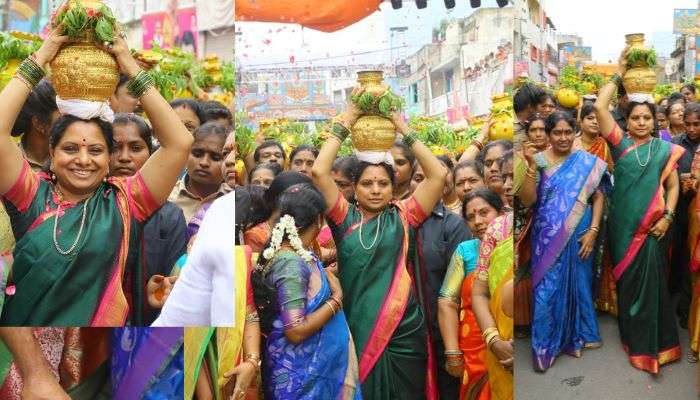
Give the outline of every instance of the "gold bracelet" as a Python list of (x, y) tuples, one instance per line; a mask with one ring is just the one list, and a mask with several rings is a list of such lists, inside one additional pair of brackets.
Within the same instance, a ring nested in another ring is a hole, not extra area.
[(498, 335), (494, 335), (487, 343), (487, 347), (490, 351), (493, 344), (498, 341), (500, 341), (503, 339)]
[(325, 304), (328, 305), (332, 312), (332, 314), (334, 317), (337, 312), (334, 305), (331, 302), (327, 301), (326, 300)]
[(490, 327), (486, 329), (482, 332), (482, 339), (484, 339), (491, 333), (495, 331), (497, 331), (497, 327)]

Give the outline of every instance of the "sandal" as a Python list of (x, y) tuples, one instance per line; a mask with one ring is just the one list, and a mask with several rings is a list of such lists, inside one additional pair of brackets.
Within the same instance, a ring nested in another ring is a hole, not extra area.
[(686, 355), (686, 358), (689, 363), (697, 363), (698, 361), (698, 357), (694, 351), (693, 350), (689, 350)]

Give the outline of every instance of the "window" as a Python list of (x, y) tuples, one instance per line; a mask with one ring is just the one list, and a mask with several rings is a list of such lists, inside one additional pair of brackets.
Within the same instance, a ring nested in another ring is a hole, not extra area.
[(445, 73), (445, 79), (446, 83), (445, 85), (446, 89), (446, 93), (451, 93), (453, 90), (453, 70), (450, 70)]
[(417, 104), (418, 102), (418, 85), (417, 83), (413, 83), (410, 88), (410, 97), (413, 104)]

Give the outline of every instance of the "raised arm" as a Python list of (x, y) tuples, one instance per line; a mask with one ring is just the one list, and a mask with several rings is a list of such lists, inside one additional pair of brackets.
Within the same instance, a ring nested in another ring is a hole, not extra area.
[[(333, 207), (341, 194), (332, 177), (331, 171), (333, 163), (341, 146), (342, 142), (349, 133), (349, 129), (353, 126), (361, 114), (359, 108), (350, 100), (348, 99), (347, 110), (338, 117), (332, 128), (333, 133), (324, 143), (321, 148), (312, 168), (312, 176), (313, 182), (316, 187), (323, 195), (329, 209)], [(352, 93), (351, 97), (362, 93), (362, 89), (356, 87)]]
[[(29, 85), (19, 78), (15, 77), (5, 87), (0, 94), (0, 194), (6, 194), (18, 179), (22, 169), (23, 159), (21, 151), (11, 137), (11, 131), (19, 113), (31, 91)], [(34, 60), (38, 66), (45, 70), (46, 65), (53, 59), (63, 43), (68, 41), (67, 37), (58, 35), (62, 28), (56, 28), (49, 35), (41, 47), (33, 56)]]
[[(446, 169), (442, 164), (432, 153), (428, 147), (418, 140), (414, 140), (410, 147), (417, 161), (423, 170), (426, 178), (416, 187), (413, 196), (424, 211), (429, 214), (441, 198), (445, 187), (445, 179), (448, 173)], [(400, 133), (403, 135), (409, 134), (409, 128), (401, 115), (396, 112), (392, 114), (392, 120)]]
[[(140, 98), (141, 103), (153, 127), (153, 131), (161, 146), (149, 159), (140, 170), (141, 175), (146, 186), (155, 200), (160, 204), (166, 201), (185, 165), (194, 139), (165, 99), (160, 94), (156, 88), (151, 85)], [(115, 40), (111, 51), (115, 56), (122, 72), (133, 79), (141, 70), (138, 64), (131, 54), (125, 41), (119, 35), (115, 35)]]
[(480, 137), (472, 142), (462, 154), (458, 162), (476, 160), (484, 146), (489, 140), (489, 133), (490, 129), (493, 124), (493, 121), (490, 117), (487, 122), (483, 125), (481, 130)]
[(536, 168), (536, 164), (534, 159), (534, 155), (536, 151), (533, 142), (525, 142), (523, 145), (523, 157), (525, 160), (527, 167), (523, 183), (518, 194), (518, 196), (523, 206), (528, 207), (532, 206), (537, 200), (537, 186), (538, 172)]
[[(611, 80), (606, 83), (600, 90), (597, 98), (594, 104), (594, 108), (602, 136), (607, 140), (609, 135), (612, 133), (617, 123), (615, 121), (609, 109), (611, 100), (617, 88), (616, 83)], [(627, 62), (626, 55), (629, 47), (626, 47), (621, 54), (618, 64), (618, 76), (623, 77), (627, 70)]]

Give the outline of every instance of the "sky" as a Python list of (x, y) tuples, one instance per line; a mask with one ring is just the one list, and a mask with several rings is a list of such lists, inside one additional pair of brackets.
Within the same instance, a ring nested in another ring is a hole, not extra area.
[[(559, 33), (577, 34), (583, 38), (584, 46), (592, 46), (593, 60), (597, 62), (617, 61), (624, 44), (624, 35), (630, 33), (645, 33), (647, 38), (647, 44), (651, 45), (650, 40), (654, 35), (659, 41), (660, 56), (668, 56), (667, 50), (676, 43), (672, 40), (673, 22), (673, 10), (677, 8), (684, 9), (697, 8), (699, 0), (547, 0), (544, 7), (546, 13), (552, 20)], [(668, 35), (658, 35), (664, 31)]]
[[(237, 22), (236, 54), (239, 64), (243, 67), (272, 68), (283, 68), (293, 66), (390, 63), (400, 56), (407, 56), (416, 52), (424, 45), (432, 41), (432, 29), (440, 24), (442, 19), (463, 18), (474, 12), (466, 0), (457, 1), (456, 7), (451, 10), (446, 10), (443, 0), (430, 0), (426, 9), (418, 10), (413, 1), (404, 1), (401, 9), (393, 10), (389, 2), (382, 3), (380, 11), (340, 31), (328, 33), (305, 29), (295, 24), (286, 24), (243, 22)], [(404, 27), (408, 28), (403, 35), (392, 37), (391, 27)], [(481, 7), (497, 7), (495, 0), (484, 0)]]

